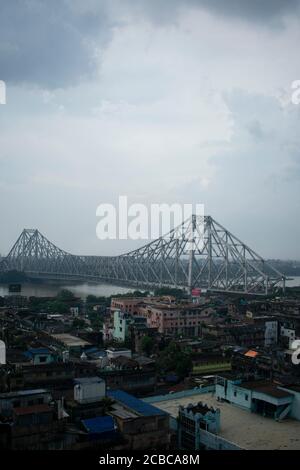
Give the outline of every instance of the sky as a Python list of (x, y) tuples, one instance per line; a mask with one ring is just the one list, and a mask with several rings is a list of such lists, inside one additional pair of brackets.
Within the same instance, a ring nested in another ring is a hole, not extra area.
[(143, 245), (145, 241), (121, 240), (99, 240), (96, 235), (97, 218), (96, 211), (99, 204), (108, 203), (117, 205), (119, 196), (127, 195), (129, 203), (204, 204), (206, 212), (265, 258), (300, 259), (300, 106), (292, 101), (292, 83), (300, 78), (300, 0), (84, 0), (0, 0), (0, 80), (5, 80), (7, 103), (0, 106), (0, 209), (1, 219), (0, 254), (6, 255), (23, 228), (37, 228), (50, 240), (60, 247), (75, 254), (115, 255)]

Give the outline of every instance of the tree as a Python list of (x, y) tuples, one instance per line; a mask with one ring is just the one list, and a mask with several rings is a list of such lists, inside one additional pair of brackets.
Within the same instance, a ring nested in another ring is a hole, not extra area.
[(142, 338), (141, 343), (141, 348), (144, 353), (149, 356), (153, 351), (155, 343), (154, 339), (151, 337), (147, 335), (146, 335)]
[(63, 302), (74, 301), (75, 299), (75, 298), (74, 294), (70, 291), (66, 289), (62, 289), (57, 295), (57, 299)]
[(162, 287), (155, 290), (154, 293), (155, 296), (172, 296), (176, 298), (176, 299), (185, 298), (187, 297), (187, 293), (183, 289), (175, 288)]
[(61, 314), (69, 312), (68, 311), (68, 306), (63, 302), (59, 300), (55, 300), (51, 301), (48, 301), (46, 304), (46, 310), (52, 313), (57, 313)]
[(190, 356), (186, 354), (182, 354), (182, 355), (178, 360), (176, 366), (176, 374), (181, 378), (186, 377), (192, 369), (193, 366), (192, 361)]
[(79, 318), (75, 318), (73, 321), (72, 326), (75, 328), (84, 328), (85, 326), (85, 322), (84, 320)]
[(160, 373), (175, 372), (178, 376), (182, 378), (188, 375), (192, 368), (192, 364), (191, 355), (186, 353), (182, 352), (179, 345), (173, 340), (161, 353), (158, 359), (157, 364)]

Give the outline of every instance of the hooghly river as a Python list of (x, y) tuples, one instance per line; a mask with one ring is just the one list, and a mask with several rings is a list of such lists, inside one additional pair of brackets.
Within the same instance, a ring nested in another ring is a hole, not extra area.
[[(58, 284), (52, 283), (44, 283), (40, 284), (30, 283), (24, 283), (22, 286), (21, 295), (25, 296), (48, 297), (55, 296), (61, 289), (66, 289), (74, 293), (75, 295), (84, 299), (89, 295), (106, 296), (114, 295), (120, 293), (125, 293), (134, 291), (134, 289), (130, 289), (125, 287), (121, 287), (108, 284), (80, 283), (77, 284), (73, 283), (62, 283)], [(0, 285), (0, 296), (4, 296), (9, 294), (8, 285)]]
[[(46, 297), (55, 296), (61, 289), (67, 289), (74, 293), (77, 296), (85, 299), (87, 295), (106, 296), (114, 295), (120, 293), (132, 292), (136, 289), (132, 289), (108, 284), (80, 283), (62, 283), (58, 284), (52, 283), (43, 283), (41, 284), (27, 283), (22, 285), (21, 295), (28, 296)], [(287, 287), (300, 286), (300, 275), (287, 281), (286, 283)], [(4, 296), (9, 294), (8, 289), (8, 285), (0, 285), (0, 296)]]

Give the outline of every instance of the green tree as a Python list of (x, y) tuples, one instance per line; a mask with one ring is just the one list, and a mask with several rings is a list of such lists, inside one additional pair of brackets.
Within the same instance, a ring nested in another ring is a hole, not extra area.
[(70, 291), (66, 289), (62, 289), (57, 295), (57, 299), (63, 302), (67, 301), (66, 302), (75, 300), (75, 298), (74, 294)]
[(155, 344), (155, 342), (153, 338), (147, 335), (146, 335), (142, 338), (141, 343), (141, 348), (144, 353), (149, 356), (153, 351)]
[(192, 364), (191, 355), (187, 353), (182, 352), (180, 346), (173, 340), (161, 353), (158, 359), (157, 364), (158, 369), (160, 373), (164, 374), (168, 372), (173, 372), (182, 378), (188, 375), (192, 368)]
[(178, 359), (175, 370), (177, 375), (181, 378), (186, 377), (191, 371), (193, 366), (192, 361), (190, 356), (186, 354), (182, 354)]
[(67, 305), (63, 302), (59, 300), (51, 300), (53, 301), (48, 301), (46, 304), (46, 309), (51, 313), (58, 313), (60, 314), (67, 313), (69, 309)]
[(173, 288), (163, 287), (155, 290), (154, 293), (155, 296), (173, 296), (177, 299), (185, 298), (187, 297), (187, 293), (183, 289)]
[(75, 318), (73, 321), (72, 326), (75, 328), (84, 328), (85, 326), (85, 322), (84, 320), (79, 318)]

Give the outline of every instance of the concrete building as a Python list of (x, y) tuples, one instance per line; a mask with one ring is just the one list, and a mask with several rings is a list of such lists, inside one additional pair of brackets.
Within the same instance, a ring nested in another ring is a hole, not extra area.
[[(280, 422), (273, 419), (268, 418), (256, 413), (252, 413), (247, 409), (232, 404), (226, 401), (218, 401), (216, 397), (213, 393), (207, 393), (195, 392), (194, 396), (181, 394), (173, 394), (162, 397), (150, 397), (156, 407), (169, 413), (172, 423), (176, 426), (180, 406), (186, 407), (192, 404), (196, 406), (200, 400), (209, 407), (218, 408), (220, 411), (220, 429), (217, 435), (204, 430), (202, 434), (202, 443), (206, 448), (213, 449), (231, 449), (236, 448), (247, 450), (299, 450), (300, 442), (300, 422), (295, 419), (286, 419)], [(288, 393), (293, 393), (290, 389)]]
[(93, 403), (99, 401), (105, 397), (106, 392), (106, 388), (105, 381), (98, 377), (88, 377), (86, 378), (78, 378), (74, 379), (74, 400), (81, 404), (89, 403)]
[(281, 421), (288, 416), (292, 416), (292, 405), (294, 400), (294, 396), (287, 389), (283, 390), (280, 386), (264, 381), (244, 381), (229, 374), (225, 374), (217, 376), (216, 385), (216, 396), (217, 400), (224, 400), (255, 413)]
[(189, 404), (187, 407), (179, 406), (178, 425), (178, 439), (179, 449), (192, 451), (201, 449), (201, 437), (200, 439), (201, 430), (205, 430), (214, 433), (218, 433), (220, 428), (220, 413), (219, 409), (214, 409), (209, 407), (201, 402), (196, 405)]
[(116, 309), (113, 313), (113, 331), (112, 335), (114, 340), (121, 342), (125, 342), (129, 335), (129, 325), (130, 325), (132, 321), (131, 316), (130, 314), (125, 312), (121, 312), (121, 310)]
[(138, 312), (137, 307), (144, 304), (145, 301), (147, 301), (147, 297), (117, 297), (111, 299), (111, 306), (110, 308), (112, 313), (116, 310), (120, 310), (120, 311), (135, 315)]
[(132, 338), (134, 330), (147, 329), (147, 320), (144, 316), (133, 315), (130, 313), (124, 312), (120, 310), (116, 309), (113, 313), (113, 319), (112, 338), (117, 341), (121, 342), (125, 342), (127, 339)]
[(201, 335), (201, 326), (203, 321), (207, 314), (203, 308), (196, 305), (189, 304), (185, 305), (167, 304), (160, 303), (162, 304), (148, 304), (144, 306), (140, 306), (138, 309), (138, 315), (145, 316), (147, 319), (147, 323), (150, 328), (155, 328), (159, 333), (163, 334), (187, 336), (193, 337)]
[(4, 342), (5, 341), (0, 340), (0, 365), (5, 365), (6, 363), (6, 346)]
[(18, 408), (22, 408), (31, 407), (37, 405), (43, 405), (48, 404), (51, 400), (51, 393), (44, 389), (33, 389), (31, 390), (26, 390), (10, 392), (0, 394), (0, 415), (8, 417), (12, 415), (14, 409)]
[(111, 347), (106, 350), (108, 360), (114, 359), (120, 356), (131, 358), (132, 354), (131, 350), (126, 348), (117, 348)]
[(124, 450), (146, 450), (161, 449), (165, 451), (168, 447), (170, 442), (169, 419), (168, 414), (163, 411), (136, 398), (121, 390), (109, 391), (107, 395), (114, 400), (111, 411), (108, 412), (114, 419), (125, 441), (125, 445), (121, 448)]
[(32, 364), (36, 365), (45, 364), (49, 364), (55, 361), (55, 355), (47, 348), (30, 348), (26, 353), (25, 351), (25, 356), (29, 358)]

